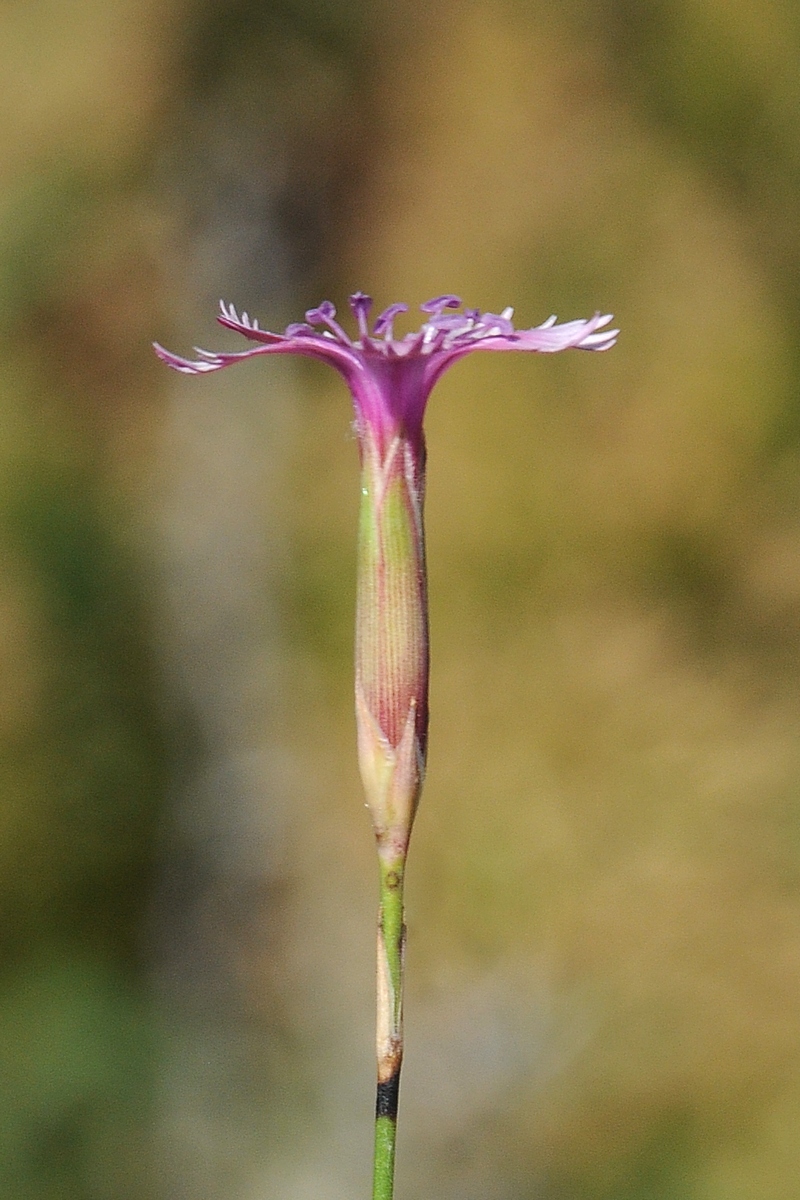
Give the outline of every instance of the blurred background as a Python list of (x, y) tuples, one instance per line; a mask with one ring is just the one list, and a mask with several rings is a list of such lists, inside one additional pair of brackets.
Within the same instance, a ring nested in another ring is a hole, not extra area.
[(431, 765), (410, 860), (407, 1028), (397, 1200), (797, 1200), (800, 1174), (800, 221), (800, 10), (793, 0), (438, 0), (3, 0), (0, 4), (0, 423), (0, 1194), (10, 1200), (351, 1200), (370, 1191), (375, 855), (356, 770), (351, 678), (357, 461), (344, 385), (314, 363), (263, 359), (207, 380), (175, 377), (156, 362), (148, 345), (239, 347), (212, 319), (220, 295), (279, 330), (313, 304), (363, 288), (381, 305), (454, 291), (485, 310), (515, 304), (521, 325), (612, 310), (624, 333), (609, 355), (476, 356), (448, 373), (429, 407), (429, 536), (433, 649)]

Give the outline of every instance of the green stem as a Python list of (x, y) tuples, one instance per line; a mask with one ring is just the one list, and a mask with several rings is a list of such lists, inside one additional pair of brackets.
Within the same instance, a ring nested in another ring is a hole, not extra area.
[(380, 898), (377, 946), (377, 1060), (378, 1076), (376, 1110), (373, 1200), (392, 1200), (394, 1189), (394, 1170), (399, 1086), (403, 1049), (402, 999), (405, 932), (403, 905), (404, 857), (387, 862), (380, 858)]

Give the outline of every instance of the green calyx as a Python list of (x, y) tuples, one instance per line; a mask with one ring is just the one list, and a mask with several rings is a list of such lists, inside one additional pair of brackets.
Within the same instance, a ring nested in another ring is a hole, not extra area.
[(427, 726), (428, 628), (422, 512), (422, 483), (419, 455), (408, 442), (398, 436), (381, 457), (370, 443), (362, 448), (362, 490), (358, 556), (358, 591), (356, 637), (356, 706), (361, 774), (379, 842), (391, 857), (402, 851), (407, 843), (422, 783)]

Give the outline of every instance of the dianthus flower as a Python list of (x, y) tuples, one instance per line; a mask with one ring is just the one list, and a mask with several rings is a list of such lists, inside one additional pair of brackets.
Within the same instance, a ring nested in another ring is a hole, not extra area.
[(608, 330), (608, 314), (558, 325), (553, 315), (535, 329), (515, 330), (510, 307), (498, 315), (463, 308), (459, 297), (445, 294), (420, 305), (425, 318), (419, 330), (396, 339), (393, 321), (409, 307), (401, 302), (383, 310), (370, 329), (371, 298), (359, 292), (349, 298), (359, 335), (353, 340), (336, 320), (336, 308), (327, 300), (306, 313), (306, 322), (289, 325), (283, 334), (270, 333), (231, 305), (221, 304), (219, 322), (257, 344), (237, 354), (198, 350), (196, 360), (183, 359), (156, 345), (156, 352), (172, 369), (189, 374), (209, 373), (258, 355), (296, 354), (328, 362), (345, 380), (353, 399), (361, 468), (355, 671), (359, 766), (377, 840), (380, 870), (378, 961), (377, 1089), (374, 1200), (391, 1200), (398, 1096), (402, 1055), (403, 909), (403, 880), (409, 839), (423, 781), (427, 751), (429, 645), (423, 509), (425, 478), (424, 412), (431, 390), (446, 370), (458, 360), (476, 351), (531, 351), (546, 354), (572, 348), (600, 351), (614, 346), (618, 330)]

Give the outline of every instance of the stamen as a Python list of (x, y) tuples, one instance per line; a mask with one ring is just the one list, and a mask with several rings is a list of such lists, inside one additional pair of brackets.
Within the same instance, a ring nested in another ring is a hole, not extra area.
[(451, 314), (441, 313), (432, 317), (426, 323), (441, 331), (448, 333), (463, 326), (465, 318), (463, 313)]
[(351, 310), (357, 321), (361, 339), (365, 341), (369, 336), (369, 331), (367, 321), (368, 316), (374, 302), (371, 297), (361, 292), (357, 292), (349, 297), (349, 302)]
[(336, 339), (348, 346), (352, 345), (351, 340), (339, 324), (335, 321), (336, 311), (335, 306), (329, 301), (324, 301), (315, 309), (308, 310), (305, 315), (308, 322), (313, 325), (324, 324), (331, 330)]
[(468, 320), (459, 320), (458, 323), (451, 326), (446, 329), (442, 347), (448, 349), (472, 332), (474, 325), (474, 320), (466, 319)]
[(383, 335), (386, 341), (388, 342), (393, 340), (393, 323), (396, 316), (408, 311), (408, 305), (402, 302), (391, 305), (380, 314), (375, 323), (374, 328), (374, 335), (379, 336)]
[(504, 314), (484, 313), (474, 332), (475, 338), (482, 338), (494, 336), (509, 336), (514, 333), (514, 326), (505, 314), (510, 310), (504, 310)]
[(462, 302), (461, 298), (452, 294), (446, 294), (428, 301), (420, 305), (420, 311), (427, 313), (437, 315), (445, 308), (457, 308), (461, 306)]

